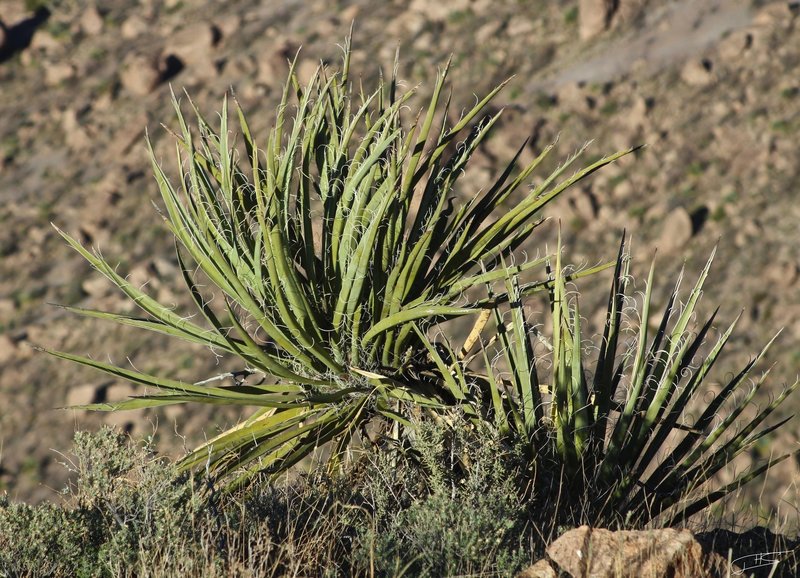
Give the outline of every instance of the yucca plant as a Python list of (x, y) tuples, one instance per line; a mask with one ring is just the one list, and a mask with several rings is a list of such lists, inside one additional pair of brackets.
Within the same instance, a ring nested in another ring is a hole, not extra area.
[[(235, 404), (258, 407), (249, 419), (206, 443), (183, 460), (186, 468), (202, 464), (221, 474), (238, 471), (240, 479), (258, 470), (282, 471), (333, 440), (332, 457), (339, 456), (359, 427), (377, 415), (406, 424), (406, 408), (423, 407), (435, 412), (464, 402), (471, 394), (464, 381), (455, 382), (449, 372), (423, 371), (434, 348), (425, 335), (426, 326), (489, 308), (509, 297), (503, 292), (488, 298), (470, 298), (470, 290), (545, 265), (544, 257), (509, 268), (500, 262), (520, 246), (541, 223), (541, 210), (564, 190), (630, 150), (606, 157), (568, 175), (582, 150), (571, 156), (515, 204), (496, 211), (527, 183), (553, 146), (518, 171), (516, 165), (524, 147), (486, 191), (458, 190), (457, 183), (470, 159), (501, 115), (487, 113), (487, 106), (503, 87), (499, 86), (449, 125), (449, 98), (443, 99), (449, 67), (439, 73), (428, 107), (409, 123), (403, 113), (415, 91), (400, 93), (394, 78), (369, 94), (354, 92), (349, 74), (350, 52), (347, 46), (341, 72), (319, 69), (306, 86), (301, 86), (292, 68), (267, 143), (259, 146), (240, 107), (236, 105), (243, 154), (232, 137), (226, 100), (216, 129), (196, 111), (198, 134), (193, 134), (177, 100), (173, 97), (180, 129), (176, 135), (179, 183), (172, 183), (150, 148), (155, 177), (164, 203), (166, 223), (175, 237), (179, 264), (202, 323), (159, 303), (124, 278), (109, 261), (62, 232), (68, 243), (139, 306), (145, 318), (71, 307), (78, 313), (162, 333), (239, 357), (243, 373), (264, 377), (255, 385), (236, 382), (218, 386), (209, 380), (188, 383), (61, 352), (53, 354), (146, 386), (143, 395), (114, 403), (86, 406), (98, 410), (123, 410), (182, 403)], [(520, 295), (547, 288), (545, 280), (521, 285)], [(203, 289), (216, 288), (218, 308)]]
[[(552, 331), (548, 341), (530, 325), (523, 312), (522, 293), (515, 276), (506, 280), (510, 303), (507, 316), (495, 307), (496, 330), (492, 338), (499, 343), (508, 379), (500, 379), (497, 361), (490, 361), (491, 347), (483, 345), (485, 375), (478, 377), (492, 403), (486, 414), (507, 437), (526, 443), (532, 466), (553, 472), (566, 499), (577, 511), (575, 523), (643, 523), (659, 517), (671, 525), (681, 522), (730, 494), (797, 451), (761, 462), (720, 488), (713, 485), (714, 476), (729, 463), (792, 418), (788, 417), (771, 426), (758, 427), (799, 385), (796, 381), (753, 415), (744, 414), (764, 385), (769, 372), (750, 378), (771, 342), (705, 404), (699, 397), (708, 393), (709, 374), (734, 330), (736, 320), (713, 342), (709, 338), (716, 311), (697, 329), (693, 321), (713, 254), (682, 306), (679, 299), (680, 277), (654, 330), (649, 326), (655, 265), (651, 267), (639, 309), (632, 303), (630, 261), (623, 243), (617, 258), (602, 337), (588, 345), (575, 295), (567, 292), (560, 254), (556, 253), (550, 292)], [(545, 344), (534, 343), (535, 333)], [(629, 329), (638, 319), (638, 330)]]

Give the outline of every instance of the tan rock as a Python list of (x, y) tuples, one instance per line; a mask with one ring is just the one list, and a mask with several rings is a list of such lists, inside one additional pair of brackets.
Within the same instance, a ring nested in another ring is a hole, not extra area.
[(114, 156), (124, 156), (131, 152), (137, 144), (141, 146), (148, 120), (146, 114), (143, 113), (132, 118), (115, 131), (111, 148)]
[(128, 39), (133, 39), (145, 33), (149, 29), (150, 25), (142, 17), (137, 14), (134, 14), (125, 20), (122, 24), (120, 30), (123, 38)]
[(150, 269), (150, 265), (145, 263), (146, 264), (139, 264), (130, 269), (126, 276), (126, 280), (135, 287), (146, 290), (147, 286), (152, 286), (153, 284), (158, 285), (158, 280), (153, 278), (152, 272)]
[(670, 212), (664, 221), (661, 235), (657, 244), (658, 248), (667, 253), (673, 252), (682, 248), (691, 238), (693, 234), (693, 230), (691, 217), (684, 208), (678, 207)]
[[(87, 245), (98, 246), (106, 246), (110, 239), (110, 232), (107, 227), (107, 224), (102, 216), (98, 215), (94, 215), (86, 219), (79, 227), (79, 232)], [(100, 276), (101, 279), (105, 279), (105, 277)]]
[(338, 17), (339, 21), (345, 23), (350, 23), (355, 21), (360, 12), (361, 7), (356, 4), (353, 4), (343, 9), (339, 12)]
[(653, 578), (667, 576), (678, 578), (716, 578), (742, 572), (714, 553), (706, 554), (689, 530), (669, 529), (641, 531), (613, 531), (582, 526), (565, 533), (546, 549), (550, 562), (538, 563), (520, 575), (532, 578), (556, 576), (555, 572), (547, 574), (548, 567), (555, 564), (560, 571), (568, 573), (574, 578)]
[(83, 385), (75, 386), (70, 388), (67, 394), (66, 402), (66, 406), (69, 407), (80, 405), (87, 405), (93, 403), (97, 397), (98, 387), (96, 384), (85, 384)]
[(14, 315), (15, 315), (17, 308), (15, 301), (11, 298), (0, 298), (0, 322), (4, 323)]
[(713, 63), (707, 59), (689, 59), (681, 70), (681, 79), (687, 84), (691, 86), (703, 87), (711, 84), (715, 81), (715, 76), (712, 71)]
[(76, 72), (75, 66), (68, 62), (49, 62), (44, 66), (45, 82), (48, 86), (57, 86), (75, 76)]
[(3, 0), (0, 4), (0, 9), (2, 9), (2, 16), (7, 26), (12, 26), (30, 17), (31, 13), (24, 1), (11, 1)]
[(633, 196), (635, 189), (633, 184), (630, 180), (626, 179), (618, 183), (614, 188), (612, 192), (613, 196), (617, 199), (627, 199)]
[(446, 20), (451, 13), (468, 9), (470, 4), (468, 0), (451, 0), (447, 2), (432, 2), (429, 0), (412, 0), (408, 8), (408, 12), (419, 14), (430, 20), (439, 21)]
[(233, 13), (220, 16), (215, 22), (215, 25), (219, 31), (223, 39), (234, 36), (241, 27), (241, 19), (240, 15)]
[(316, 73), (320, 66), (320, 62), (309, 59), (304, 59), (299, 62), (296, 68), (296, 73), (301, 86), (306, 86)]
[(258, 62), (252, 55), (242, 54), (235, 54), (225, 63), (225, 77), (231, 79), (231, 84), (236, 83), (237, 87), (236, 90), (237, 94), (241, 92), (241, 88), (245, 81), (252, 81), (255, 77), (258, 71)]
[(535, 27), (534, 22), (528, 19), (519, 18), (517, 19), (512, 19), (508, 24), (507, 32), (510, 37), (524, 37), (534, 33)]
[(328, 18), (320, 19), (318, 23), (315, 25), (316, 31), (317, 30), (321, 37), (332, 37), (337, 34), (338, 26), (338, 20), (334, 17), (330, 17)]
[(45, 30), (39, 30), (32, 38), (29, 47), (31, 51), (49, 53), (62, 52), (65, 45), (51, 34)]
[(152, 267), (160, 279), (178, 279), (179, 271), (176, 263), (161, 256), (155, 256), (152, 262)]
[(71, 149), (78, 150), (88, 149), (92, 141), (87, 131), (82, 125), (78, 117), (78, 112), (73, 108), (68, 108), (63, 112), (62, 119), (62, 125), (65, 135), (65, 142)]
[(490, 20), (490, 21), (480, 26), (475, 33), (475, 40), (481, 44), (487, 42), (498, 35), (503, 28), (503, 21)]
[(161, 79), (161, 72), (155, 59), (141, 55), (132, 54), (125, 58), (120, 76), (120, 80), (123, 87), (130, 92), (137, 95), (146, 95), (153, 91), (159, 83)]
[(80, 18), (80, 29), (86, 34), (93, 37), (103, 31), (104, 24), (103, 18), (95, 6), (91, 6), (84, 11)]
[(213, 61), (213, 49), (219, 39), (219, 31), (213, 26), (205, 21), (186, 26), (169, 38), (163, 52), (165, 56), (170, 55), (176, 57), (187, 66), (193, 66), (212, 67)]
[(81, 283), (81, 287), (84, 292), (91, 297), (98, 298), (108, 295), (111, 291), (112, 285), (104, 276), (98, 274), (90, 276)]
[(504, 165), (512, 160), (531, 132), (527, 125), (528, 119), (520, 112), (516, 110), (506, 109), (503, 113), (500, 121), (502, 128), (493, 133), (492, 137), (485, 142), (485, 150), (501, 164)]
[(586, 40), (598, 35), (603, 32), (608, 28), (613, 11), (613, 3), (608, 0), (579, 0), (579, 33), (581, 39)]
[(569, 110), (584, 112), (587, 110), (587, 92), (580, 83), (571, 82), (561, 86), (555, 96), (559, 106)]
[(644, 216), (645, 222), (652, 223), (663, 220), (668, 215), (670, 208), (666, 200), (660, 200), (653, 203), (647, 207)]
[(143, 394), (143, 390), (129, 383), (122, 382), (118, 383), (115, 383), (108, 387), (106, 394), (107, 401), (112, 402), (117, 402), (124, 401), (134, 396)]
[(636, 129), (643, 128), (647, 122), (647, 120), (652, 104), (652, 102), (641, 96), (636, 96), (633, 101), (632, 106), (626, 110), (625, 114), (622, 120), (632, 129)]
[(254, 78), (256, 82), (270, 87), (279, 85), (283, 74), (285, 77), (285, 71), (289, 69), (285, 58), (281, 59), (277, 54), (269, 58), (266, 57), (256, 60), (257, 68)]
[(723, 61), (735, 64), (738, 59), (751, 49), (753, 41), (753, 35), (751, 31), (743, 29), (733, 31), (720, 41), (717, 47), (717, 52)]
[(798, 278), (798, 265), (795, 261), (782, 259), (776, 262), (771, 263), (766, 266), (763, 276), (773, 284), (779, 287), (786, 288), (790, 287), (795, 284)]
[[(411, 38), (421, 33), (433, 18), (429, 18), (423, 13), (416, 11), (410, 8), (400, 17), (387, 22), (385, 31), (387, 38), (406, 37)], [(387, 56), (392, 56), (397, 48), (394, 46), (390, 46), (388, 42), (385, 47), (387, 51)], [(432, 5), (436, 3), (426, 1), (425, 4)]]
[(613, 26), (617, 26), (618, 24), (631, 23), (635, 21), (644, 11), (647, 0), (619, 0), (617, 3), (617, 7), (616, 11), (613, 15)]
[(5, 364), (12, 360), (16, 355), (17, 349), (18, 349), (16, 344), (7, 334), (0, 334), (0, 366)]
[(590, 191), (586, 190), (581, 190), (572, 196), (571, 201), (573, 212), (586, 223), (591, 222), (596, 216), (596, 203)]
[(117, 428), (122, 431), (133, 435), (137, 430), (142, 428), (137, 428), (136, 416), (132, 413), (128, 411), (111, 411), (106, 413), (103, 418), (103, 422), (107, 425)]
[(791, 4), (793, 3), (783, 0), (770, 3), (760, 9), (757, 13), (753, 20), (753, 24), (757, 26), (771, 27), (784, 26), (790, 26), (795, 17)]
[(178, 404), (174, 405), (168, 405), (163, 408), (164, 415), (169, 422), (173, 422), (179, 420), (184, 417), (187, 411), (185, 405)]
[(558, 574), (547, 560), (539, 560), (532, 566), (517, 574), (516, 578), (558, 578)]

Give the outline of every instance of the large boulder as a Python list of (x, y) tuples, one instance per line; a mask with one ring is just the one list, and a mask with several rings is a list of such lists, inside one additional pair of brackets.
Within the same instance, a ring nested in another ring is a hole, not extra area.
[(613, 531), (582, 526), (565, 533), (546, 549), (547, 557), (521, 573), (517, 578), (544, 578), (568, 575), (574, 578), (638, 578), (668, 576), (675, 578), (721, 578), (732, 575), (741, 575), (740, 569), (715, 552), (706, 553), (689, 530), (666, 529), (642, 531)]

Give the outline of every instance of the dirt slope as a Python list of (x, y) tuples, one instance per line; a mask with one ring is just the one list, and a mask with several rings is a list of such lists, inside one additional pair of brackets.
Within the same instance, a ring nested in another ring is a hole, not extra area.
[[(705, 300), (706, 312), (719, 303), (724, 323), (746, 309), (730, 357), (718, 376), (735, 370), (781, 327), (786, 328), (768, 357), (779, 363), (770, 379), (776, 393), (800, 368), (800, 300), (798, 296), (800, 194), (800, 19), (796, 3), (628, 1), (604, 21), (608, 28), (585, 40), (577, 2), (498, 0), (371, 2), (364, 0), (330, 2), (232, 0), (222, 9), (212, 0), (60, 1), (35, 11), (39, 1), (0, 1), (0, 184), (0, 486), (17, 499), (53, 499), (67, 476), (58, 462), (75, 429), (112, 421), (140, 435), (155, 432), (166, 452), (180, 453), (174, 430), (190, 445), (239, 417), (235, 412), (173, 410), (98, 416), (52, 409), (63, 405), (122, 398), (134, 391), (128, 386), (53, 360), (31, 349), (32, 343), (112, 359), (194, 381), (224, 369), (211, 353), (64, 313), (47, 302), (126, 310), (130, 307), (69, 250), (49, 225), (50, 221), (120, 261), (120, 269), (162, 298), (182, 304), (171, 242), (152, 204), (157, 195), (143, 147), (146, 128), (160, 158), (170, 165), (174, 144), (159, 124), (173, 125), (168, 88), (185, 89), (209, 117), (232, 88), (261, 131), (269, 126), (287, 62), (302, 44), (301, 76), (309, 76), (320, 59), (335, 63), (352, 20), (356, 19), (354, 66), (370, 84), (379, 68), (388, 69), (399, 45), (401, 76), (429, 91), (436, 68), (453, 52), (454, 103), (466, 103), (512, 73), (517, 76), (501, 98), (507, 113), (466, 182), (481, 187), (526, 137), (529, 158), (558, 136), (560, 158), (594, 138), (589, 157), (637, 144), (649, 145), (642, 153), (606, 170), (553, 205), (548, 214), (559, 217), (572, 262), (589, 264), (611, 256), (624, 227), (634, 236), (639, 276), (643, 277), (656, 246), (663, 272), (656, 291), (662, 296), (685, 261), (690, 281), (718, 241), (718, 255)], [(799, 467), (789, 462), (764, 488), (766, 506), (785, 500), (798, 504), (796, 486), (780, 492)], [(582, 284), (585, 313), (604, 296), (606, 283)], [(788, 433), (777, 445), (797, 448)], [(799, 435), (797, 420), (788, 429)]]

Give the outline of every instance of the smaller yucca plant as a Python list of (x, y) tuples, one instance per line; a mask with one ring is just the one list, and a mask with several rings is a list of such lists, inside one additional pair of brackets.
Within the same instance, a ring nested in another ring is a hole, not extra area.
[(630, 260), (622, 245), (616, 264), (602, 337), (592, 348), (587, 347), (576, 296), (568, 293), (558, 251), (552, 273), (551, 294), (552, 338), (544, 347), (534, 345), (534, 332), (523, 312), (522, 296), (516, 278), (506, 280), (511, 302), (508, 320), (495, 308), (496, 335), (509, 378), (502, 380), (486, 346), (482, 349), (487, 373), (479, 378), (492, 403), (486, 414), (507, 437), (527, 444), (532, 469), (549, 470), (576, 511), (575, 523), (609, 524), (621, 521), (639, 523), (660, 517), (673, 525), (717, 502), (794, 453), (786, 454), (755, 465), (721, 488), (713, 485), (714, 476), (736, 457), (752, 449), (757, 442), (787, 422), (790, 417), (768, 427), (758, 427), (799, 385), (795, 382), (752, 416), (743, 415), (765, 383), (768, 371), (756, 379), (750, 377), (769, 344), (723, 387), (707, 404), (697, 399), (708, 393), (708, 376), (735, 328), (736, 320), (711, 344), (709, 338), (716, 311), (695, 331), (692, 322), (713, 257), (713, 253), (683, 305), (679, 305), (680, 278), (669, 298), (658, 327), (651, 331), (651, 296), (655, 267), (651, 267), (640, 308), (635, 310), (639, 328), (633, 336), (622, 327), (632, 323)]
[[(553, 146), (517, 171), (521, 150), (493, 184), (484, 191), (459, 190), (458, 182), (471, 157), (500, 116), (485, 111), (502, 84), (449, 125), (449, 100), (441, 107), (448, 67), (439, 74), (429, 105), (409, 126), (402, 116), (414, 91), (398, 94), (395, 80), (358, 99), (351, 86), (348, 47), (341, 73), (320, 69), (305, 87), (300, 85), (293, 68), (266, 144), (259, 146), (241, 109), (236, 108), (245, 153), (241, 156), (231, 137), (226, 101), (216, 130), (196, 110), (200, 136), (193, 135), (177, 101), (175, 107), (180, 126), (177, 142), (179, 184), (172, 183), (152, 152), (153, 168), (166, 210), (165, 221), (176, 239), (178, 258), (184, 281), (200, 315), (197, 322), (158, 302), (120, 275), (108, 261), (64, 233), (67, 242), (144, 310), (145, 318), (74, 308), (79, 313), (166, 334), (239, 357), (243, 371), (265, 376), (258, 385), (187, 383), (60, 352), (53, 354), (149, 387), (135, 399), (86, 407), (103, 410), (133, 409), (183, 403), (234, 404), (259, 407), (248, 420), (205, 444), (185, 459), (185, 467), (206, 464), (215, 472), (281, 471), (334, 440), (333, 456), (339, 456), (359, 427), (377, 415), (407, 424), (400, 402), (437, 411), (465, 401), (471, 393), (465, 384), (419, 371), (432, 347), (424, 333), (424, 326), (489, 308), (509, 296), (469, 299), (470, 290), (544, 265), (544, 257), (513, 268), (501, 264), (539, 226), (541, 209), (568, 187), (629, 151), (620, 152), (565, 176), (581, 153), (575, 154), (502, 213), (496, 211), (526, 184)], [(519, 292), (526, 295), (547, 286), (544, 281), (526, 284)], [(287, 118), (293, 95), (297, 98), (293, 118)], [(454, 208), (457, 196), (465, 201)]]

